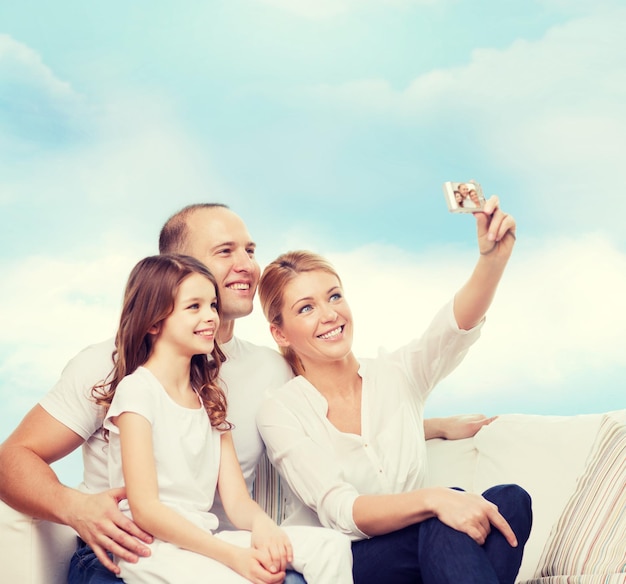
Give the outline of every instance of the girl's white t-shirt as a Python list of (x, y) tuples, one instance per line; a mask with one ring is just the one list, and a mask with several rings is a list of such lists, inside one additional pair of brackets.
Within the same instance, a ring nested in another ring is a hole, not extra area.
[[(160, 501), (205, 529), (213, 531), (218, 527), (218, 518), (208, 511), (212, 508), (217, 484), (220, 460), (221, 432), (211, 426), (208, 415), (199, 398), (196, 408), (183, 407), (171, 398), (158, 380), (147, 368), (139, 367), (134, 373), (124, 378), (118, 386), (104, 423), (104, 428), (109, 431), (108, 464), (109, 483), (112, 488), (124, 486), (119, 431), (113, 420), (125, 411), (135, 413), (146, 419), (152, 427), (152, 441), (154, 461), (156, 469)], [(119, 509), (130, 515), (128, 500), (122, 500)]]

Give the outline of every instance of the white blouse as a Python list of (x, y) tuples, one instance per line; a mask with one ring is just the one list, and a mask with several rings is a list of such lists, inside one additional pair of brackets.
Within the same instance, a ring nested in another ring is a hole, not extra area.
[(319, 525), (333, 528), (357, 540), (369, 537), (355, 525), (352, 510), (355, 499), (362, 494), (387, 494), (411, 491), (421, 487), (426, 471), (426, 451), (423, 424), (424, 401), (434, 386), (460, 363), (470, 347), (479, 337), (482, 324), (469, 331), (459, 329), (454, 318), (452, 302), (448, 302), (438, 313), (422, 337), (393, 352), (380, 352), (377, 359), (361, 359), (359, 373), (362, 378), (361, 435), (340, 432), (327, 419), (328, 406), (324, 397), (301, 375), (281, 387), (268, 392), (257, 416), (258, 428), (266, 445), (268, 456), (297, 498), (291, 501), (288, 518), (284, 524)]

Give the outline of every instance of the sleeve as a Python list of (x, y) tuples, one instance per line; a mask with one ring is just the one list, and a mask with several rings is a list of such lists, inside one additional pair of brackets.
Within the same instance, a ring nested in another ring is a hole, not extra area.
[(104, 428), (112, 432), (118, 433), (117, 426), (111, 421), (124, 412), (132, 412), (140, 415), (147, 419), (152, 425), (154, 423), (156, 406), (154, 396), (154, 391), (144, 379), (134, 375), (129, 375), (120, 382), (117, 387), (110, 407), (107, 413), (104, 423)]
[(485, 319), (471, 330), (463, 330), (458, 327), (453, 313), (453, 300), (449, 300), (437, 313), (422, 336), (403, 347), (391, 353), (381, 353), (379, 357), (398, 364), (402, 369), (422, 399), (426, 397), (434, 387), (460, 364), (473, 344), (477, 341), (480, 336)]
[[(257, 424), (266, 447), (268, 457), (296, 496), (308, 507), (316, 513), (321, 524), (347, 535), (353, 540), (365, 539), (369, 537), (358, 528), (353, 518), (353, 505), (359, 494), (355, 487), (343, 479), (341, 466), (337, 461), (336, 454), (331, 444), (323, 444), (323, 439), (314, 439), (297, 417), (281, 399), (269, 395), (262, 405), (257, 415)], [(320, 428), (320, 437), (324, 431)], [(295, 399), (293, 393), (290, 398)]]
[(38, 402), (49, 414), (80, 436), (85, 440), (89, 439), (102, 425), (102, 409), (96, 405), (91, 393), (93, 386), (105, 379), (113, 368), (112, 354), (114, 349), (113, 340), (87, 347), (68, 362), (59, 379), (52, 389)]

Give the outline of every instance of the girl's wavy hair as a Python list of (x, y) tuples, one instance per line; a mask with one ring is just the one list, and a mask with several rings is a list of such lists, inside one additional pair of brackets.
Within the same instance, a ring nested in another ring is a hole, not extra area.
[[(91, 393), (97, 404), (104, 408), (104, 416), (110, 406), (117, 387), (123, 378), (132, 373), (150, 357), (157, 336), (148, 332), (155, 326), (159, 327), (173, 311), (176, 294), (182, 282), (192, 274), (198, 274), (208, 279), (215, 288), (219, 306), (219, 295), (217, 283), (213, 275), (204, 264), (192, 257), (178, 254), (164, 254), (145, 258), (132, 269), (125, 291), (122, 310), (113, 353), (114, 367), (107, 377), (92, 388)], [(224, 393), (217, 383), (221, 364), (226, 360), (216, 339), (210, 360), (206, 354), (194, 355), (191, 360), (191, 385), (199, 394), (212, 426), (225, 431), (233, 427), (226, 419), (227, 401)]]
[[(265, 317), (269, 323), (279, 327), (283, 326), (283, 319), (282, 312), (284, 304), (284, 289), (299, 273), (314, 271), (324, 271), (336, 277), (341, 285), (341, 280), (332, 264), (321, 256), (310, 251), (301, 250), (283, 253), (265, 268), (261, 277), (258, 288), (259, 298)], [(304, 375), (304, 367), (301, 360), (291, 347), (280, 347), (281, 352), (291, 367), (295, 375)]]

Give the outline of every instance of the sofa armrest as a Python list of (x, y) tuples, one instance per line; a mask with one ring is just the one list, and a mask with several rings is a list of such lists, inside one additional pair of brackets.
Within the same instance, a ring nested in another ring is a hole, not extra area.
[(13, 584), (66, 584), (70, 558), (76, 548), (76, 532), (67, 526), (36, 519), (16, 511), (0, 500), (0, 548), (2, 581)]

